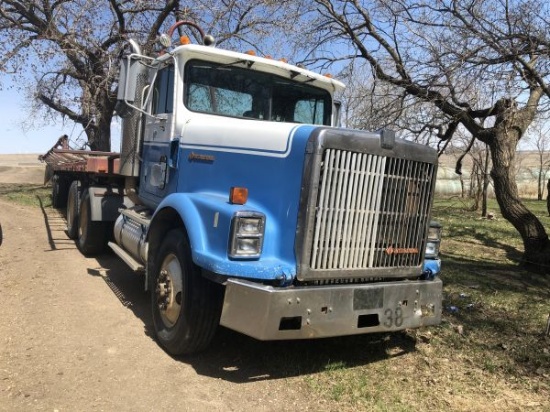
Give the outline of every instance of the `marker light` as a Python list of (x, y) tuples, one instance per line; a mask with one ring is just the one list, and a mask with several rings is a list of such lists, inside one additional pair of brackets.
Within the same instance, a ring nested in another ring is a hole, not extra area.
[(189, 37), (187, 36), (181, 36), (180, 39), (180, 44), (182, 45), (186, 45), (191, 44), (191, 41)]
[(255, 56), (256, 54), (257, 53), (253, 50), (249, 50), (244, 53), (248, 55)]
[(239, 187), (231, 187), (230, 189), (229, 202), (232, 204), (244, 205), (247, 201), (248, 197), (248, 190), (247, 188)]

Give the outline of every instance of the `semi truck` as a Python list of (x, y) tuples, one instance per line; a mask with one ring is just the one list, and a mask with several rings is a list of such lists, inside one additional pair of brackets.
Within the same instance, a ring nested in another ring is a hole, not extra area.
[[(392, 130), (370, 132), (340, 127), (338, 95), (345, 87), (341, 82), (280, 60), (216, 48), (213, 39), (192, 22), (178, 21), (159, 39), (161, 46), (151, 56), (143, 53), (139, 44), (131, 38), (120, 62), (116, 112), (121, 118), (121, 152), (103, 152), (71, 149), (65, 135), (42, 157), (52, 184), (52, 205), (66, 210), (67, 233), (84, 255), (95, 255), (109, 248), (134, 271), (144, 274), (145, 289), (150, 291), (153, 323), (157, 341), (170, 355), (192, 354), (207, 348), (220, 325), (261, 340), (308, 339), (400, 330), (438, 324), (441, 319), (442, 288), (439, 253), (441, 227), (430, 219), (438, 163), (435, 149), (398, 138)], [(184, 35), (172, 42), (175, 30), (193, 30), (202, 41), (195, 44)]]

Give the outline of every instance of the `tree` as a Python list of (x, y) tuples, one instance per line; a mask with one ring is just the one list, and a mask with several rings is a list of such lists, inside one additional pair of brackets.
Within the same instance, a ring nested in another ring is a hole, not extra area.
[(17, 75), (21, 83), (30, 81), (34, 97), (50, 111), (55, 111), (81, 125), (85, 130), (90, 148), (94, 150), (110, 150), (110, 128), (114, 107), (114, 88), (117, 74), (114, 62), (126, 35), (145, 34), (147, 47), (151, 46), (161, 26), (178, 5), (178, 1), (173, 0), (159, 6), (149, 2), (118, 2), (114, 0), (100, 4), (87, 0), (65, 1), (36, 0), (32, 1), (3, 0), (0, 4), (0, 26), (1, 50), (0, 70)]
[[(538, 112), (547, 109), (550, 95), (550, 41), (547, 28), (550, 18), (548, 2), (541, 0), (528, 0), (517, 2), (501, 0), (314, 0), (315, 8), (310, 16), (316, 16), (310, 35), (315, 48), (327, 48), (329, 44), (337, 44), (332, 56), (313, 56), (305, 63), (315, 63), (321, 67), (350, 60), (362, 59), (368, 63), (375, 79), (401, 91), (404, 99), (411, 99), (428, 105), (438, 113), (429, 127), (442, 142), (450, 141), (460, 128), (489, 147), (492, 161), (491, 175), (497, 200), (502, 214), (518, 231), (523, 241), (525, 262), (542, 268), (550, 263), (550, 243), (543, 225), (524, 205), (519, 196), (515, 176), (516, 148)], [(482, 90), (484, 98), (479, 101), (476, 97)]]
[(536, 151), (537, 157), (537, 169), (536, 173), (537, 183), (537, 200), (543, 200), (544, 190), (548, 173), (550, 170), (550, 129), (547, 123), (549, 119), (541, 119), (531, 125), (529, 131), (532, 137), (532, 145)]
[[(457, 158), (457, 164), (455, 170), (460, 176), (462, 188), (462, 196), (464, 197), (467, 188), (467, 196), (473, 200), (471, 211), (478, 211), (481, 203), (481, 217), (487, 217), (487, 206), (488, 190), (490, 182), (489, 171), (490, 164), (489, 151), (486, 145), (459, 132), (453, 139), (453, 152)], [(466, 189), (463, 174), (463, 168), (462, 163), (466, 157), (469, 159), (468, 163), (470, 168), (469, 175), (469, 181)]]
[(149, 53), (153, 50), (158, 33), (165, 30), (178, 19), (190, 19), (218, 37), (218, 44), (255, 46), (260, 49), (268, 44), (266, 34), (276, 26), (285, 27), (293, 25), (293, 18), (285, 13), (288, 1), (260, 0), (198, 0), (185, 2), (185, 7), (180, 6), (180, 0), (157, 1), (153, 0), (132, 1), (128, 0), (0, 0), (0, 72), (12, 74), (47, 114), (57, 113), (79, 124), (84, 128), (89, 146), (92, 150), (110, 150), (110, 129), (116, 97), (115, 93), (118, 73), (117, 62), (126, 38), (134, 38), (142, 45), (143, 53)]

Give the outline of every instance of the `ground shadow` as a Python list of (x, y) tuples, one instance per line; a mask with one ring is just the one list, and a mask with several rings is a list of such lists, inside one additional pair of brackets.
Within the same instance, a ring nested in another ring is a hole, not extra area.
[(64, 211), (51, 208), (44, 206), (43, 200), (40, 196), (36, 196), (44, 219), (45, 228), (48, 241), (49, 251), (71, 250), (76, 248), (74, 242), (68, 238), (66, 228), (66, 219)]
[(497, 239), (506, 239), (508, 235), (507, 232), (493, 228), (490, 233), (481, 231), (475, 231), (475, 229), (473, 234), (471, 228), (457, 227), (448, 229), (447, 238), (465, 238), (472, 237), (480, 243), (470, 242), (463, 240), (461, 242), (466, 244), (467, 243), (471, 244), (473, 248), (479, 247), (479, 243), (486, 247), (498, 249), (504, 251), (507, 258), (514, 262), (520, 263), (522, 258), (522, 251), (509, 244), (501, 242)]
[[(355, 367), (410, 353), (415, 351), (415, 338), (404, 332), (385, 334), (374, 334), (312, 340), (262, 342), (233, 331), (220, 327), (209, 349), (195, 356), (175, 357), (174, 360), (191, 365), (199, 374), (238, 383), (284, 378), (323, 371), (328, 369)], [(96, 257), (98, 264), (95, 268), (87, 268), (88, 275), (102, 278), (124, 308), (129, 309), (144, 324), (144, 335), (154, 340), (154, 334), (150, 306), (150, 294), (144, 291), (145, 280), (143, 275), (136, 274), (113, 253), (107, 252)], [(41, 201), (41, 208), (43, 213), (51, 251), (60, 251), (60, 244), (71, 249), (75, 248), (74, 242), (69, 239), (65, 232), (66, 224), (61, 211), (45, 208)]]
[(356, 367), (407, 354), (415, 351), (415, 339), (406, 333), (374, 334), (311, 340), (262, 342), (221, 327), (211, 347), (207, 352), (191, 358), (181, 359), (194, 367), (199, 374), (238, 383), (242, 383), (254, 381), (285, 378), (335, 369)]
[[(378, 334), (299, 341), (282, 341), (262, 342), (236, 332), (220, 327), (209, 349), (202, 353), (192, 356), (175, 357), (174, 360), (189, 364), (201, 375), (218, 378), (239, 383), (270, 379), (276, 379), (323, 371), (336, 365), (338, 368), (358, 366), (406, 354), (415, 351), (415, 339), (406, 333)], [(104, 254), (96, 258), (102, 269), (88, 269), (88, 274), (102, 277), (119, 301), (143, 322), (145, 335), (154, 340), (152, 320), (150, 306), (150, 295), (144, 291), (144, 276), (135, 274), (113, 254)]]
[(513, 264), (473, 261), (463, 257), (455, 257), (443, 256), (444, 266), (442, 277), (444, 283), (443, 320), (440, 330), (447, 342), (453, 347), (459, 350), (467, 346), (471, 354), (484, 354), (480, 362), (487, 363), (484, 367), (490, 370), (497, 365), (511, 375), (540, 377), (542, 368), (550, 368), (550, 357), (541, 350), (550, 342), (547, 330), (548, 326), (545, 309), (550, 301), (550, 277), (526, 271)]
[[(470, 287), (481, 288), (485, 291), (491, 293), (506, 292), (525, 293), (531, 288), (536, 288), (538, 293), (543, 293), (550, 301), (550, 277), (525, 270), (515, 264), (509, 264), (487, 261), (471, 260), (465, 257), (442, 254), (443, 268), (442, 277), (445, 285), (457, 285), (462, 286), (466, 289)], [(452, 273), (452, 276), (446, 276), (446, 273)]]

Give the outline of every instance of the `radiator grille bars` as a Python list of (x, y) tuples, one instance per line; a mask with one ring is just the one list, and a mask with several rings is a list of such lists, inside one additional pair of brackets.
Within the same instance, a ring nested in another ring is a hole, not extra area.
[(431, 191), (434, 169), (434, 164), (335, 149), (326, 149), (323, 155), (311, 254), (310, 266), (312, 270), (385, 268), (419, 266), (423, 252), (425, 231), (428, 223)]

